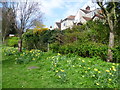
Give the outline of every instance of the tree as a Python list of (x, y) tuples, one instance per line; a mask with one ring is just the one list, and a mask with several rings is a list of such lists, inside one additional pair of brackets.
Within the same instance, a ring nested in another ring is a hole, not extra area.
[(15, 12), (15, 22), (14, 27), (16, 28), (20, 41), (19, 39), (18, 45), (18, 49), (20, 53), (22, 50), (22, 35), (27, 29), (31, 28), (34, 24), (33, 22), (37, 20), (38, 21), (42, 21), (42, 13), (40, 9), (40, 5), (42, 5), (37, 2), (30, 2), (26, 0), (24, 1), (26, 2), (11, 2), (10, 5), (11, 9), (12, 7), (14, 14)]
[(116, 8), (116, 2), (114, 2), (114, 0), (111, 1), (113, 2), (109, 3), (112, 5), (109, 9), (105, 7), (104, 3), (103, 5), (103, 0), (102, 1), (98, 0), (97, 0), (97, 4), (99, 5), (103, 12), (104, 18), (105, 16), (106, 21), (108, 24), (110, 29), (109, 32), (109, 39), (108, 52), (108, 56), (107, 61), (109, 62), (113, 61), (113, 54), (112, 50), (114, 46), (114, 42), (115, 32), (115, 28), (116, 30), (118, 20), (117, 19), (117, 14), (116, 10), (117, 6)]
[(9, 3), (7, 2), (2, 2), (2, 40), (3, 44), (6, 38), (9, 34), (11, 32), (14, 30), (12, 26), (13, 26), (13, 24), (15, 21), (14, 16), (13, 18), (14, 14), (12, 8), (9, 7)]

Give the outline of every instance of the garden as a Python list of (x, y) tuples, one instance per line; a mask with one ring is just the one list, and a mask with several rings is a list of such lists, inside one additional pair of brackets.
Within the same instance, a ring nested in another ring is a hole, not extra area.
[[(102, 2), (97, 2), (101, 9), (102, 13), (101, 12), (102, 19), (98, 18), (94, 20), (90, 20), (83, 24), (77, 25), (75, 24), (72, 28), (68, 28), (64, 30), (61, 30), (56, 28), (52, 29), (46, 28), (42, 21), (43, 17), (42, 18), (43, 13), (42, 13), (40, 8), (40, 4), (36, 2), (32, 3), (28, 3), (26, 0), (26, 3), (18, 2), (2, 2), (1, 7), (2, 5), (3, 11), (2, 16), (2, 48), (1, 52), (2, 56), (2, 88), (61, 88), (109, 88), (113, 88), (114, 90), (118, 90), (120, 87), (120, 46), (120, 27), (119, 23), (120, 23), (120, 2), (110, 2), (106, 3), (105, 8)], [(19, 15), (17, 13), (19, 12), (16, 10), (20, 10)]]
[(19, 53), (17, 49), (18, 48), (8, 47), (4, 47), (3, 50), (3, 61), (2, 59), (3, 67), (3, 71), (4, 71), (2, 75), (3, 75), (2, 79), (3, 84), (3, 88), (49, 88), (95, 88), (118, 88), (119, 84), (118, 73), (118, 68), (120, 68), (120, 67), (119, 63), (112, 63), (106, 62), (100, 59), (95, 57), (93, 58), (84, 58), (76, 55), (70, 54), (66, 55), (62, 55), (59, 53), (47, 52), (43, 52), (40, 50), (33, 49), (29, 51), (27, 50), (23, 50), (23, 52)]

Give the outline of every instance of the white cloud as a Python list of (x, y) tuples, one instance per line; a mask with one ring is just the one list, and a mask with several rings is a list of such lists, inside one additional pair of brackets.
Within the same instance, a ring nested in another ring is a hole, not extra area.
[(63, 8), (64, 2), (64, 0), (44, 0), (40, 1), (42, 2), (42, 11), (46, 14), (50, 16), (52, 16), (56, 14), (54, 13), (53, 15), (53, 9), (58, 8)]

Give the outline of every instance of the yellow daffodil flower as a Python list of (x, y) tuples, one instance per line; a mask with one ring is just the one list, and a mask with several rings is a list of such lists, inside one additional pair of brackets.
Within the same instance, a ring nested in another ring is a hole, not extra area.
[(99, 83), (96, 83), (96, 85), (99, 85)]
[(98, 71), (99, 70), (95, 68), (94, 71)]
[(101, 73), (99, 70), (98, 73)]
[(61, 72), (64, 72), (64, 70), (61, 70)]
[(106, 72), (111, 72), (108, 70), (106, 70)]

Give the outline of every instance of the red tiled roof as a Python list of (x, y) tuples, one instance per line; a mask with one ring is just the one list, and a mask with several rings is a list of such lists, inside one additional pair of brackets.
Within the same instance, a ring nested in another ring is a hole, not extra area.
[(72, 15), (71, 15), (66, 18), (68, 19), (72, 19), (72, 20), (76, 17)]
[(83, 18), (87, 21), (91, 20), (93, 18), (88, 17), (84, 17), (83, 15)]
[(75, 16), (71, 15), (69, 16), (60, 22), (62, 22), (66, 20), (74, 20)]
[(98, 14), (95, 14), (95, 16), (100, 17), (98, 18), (104, 19), (104, 17)]

